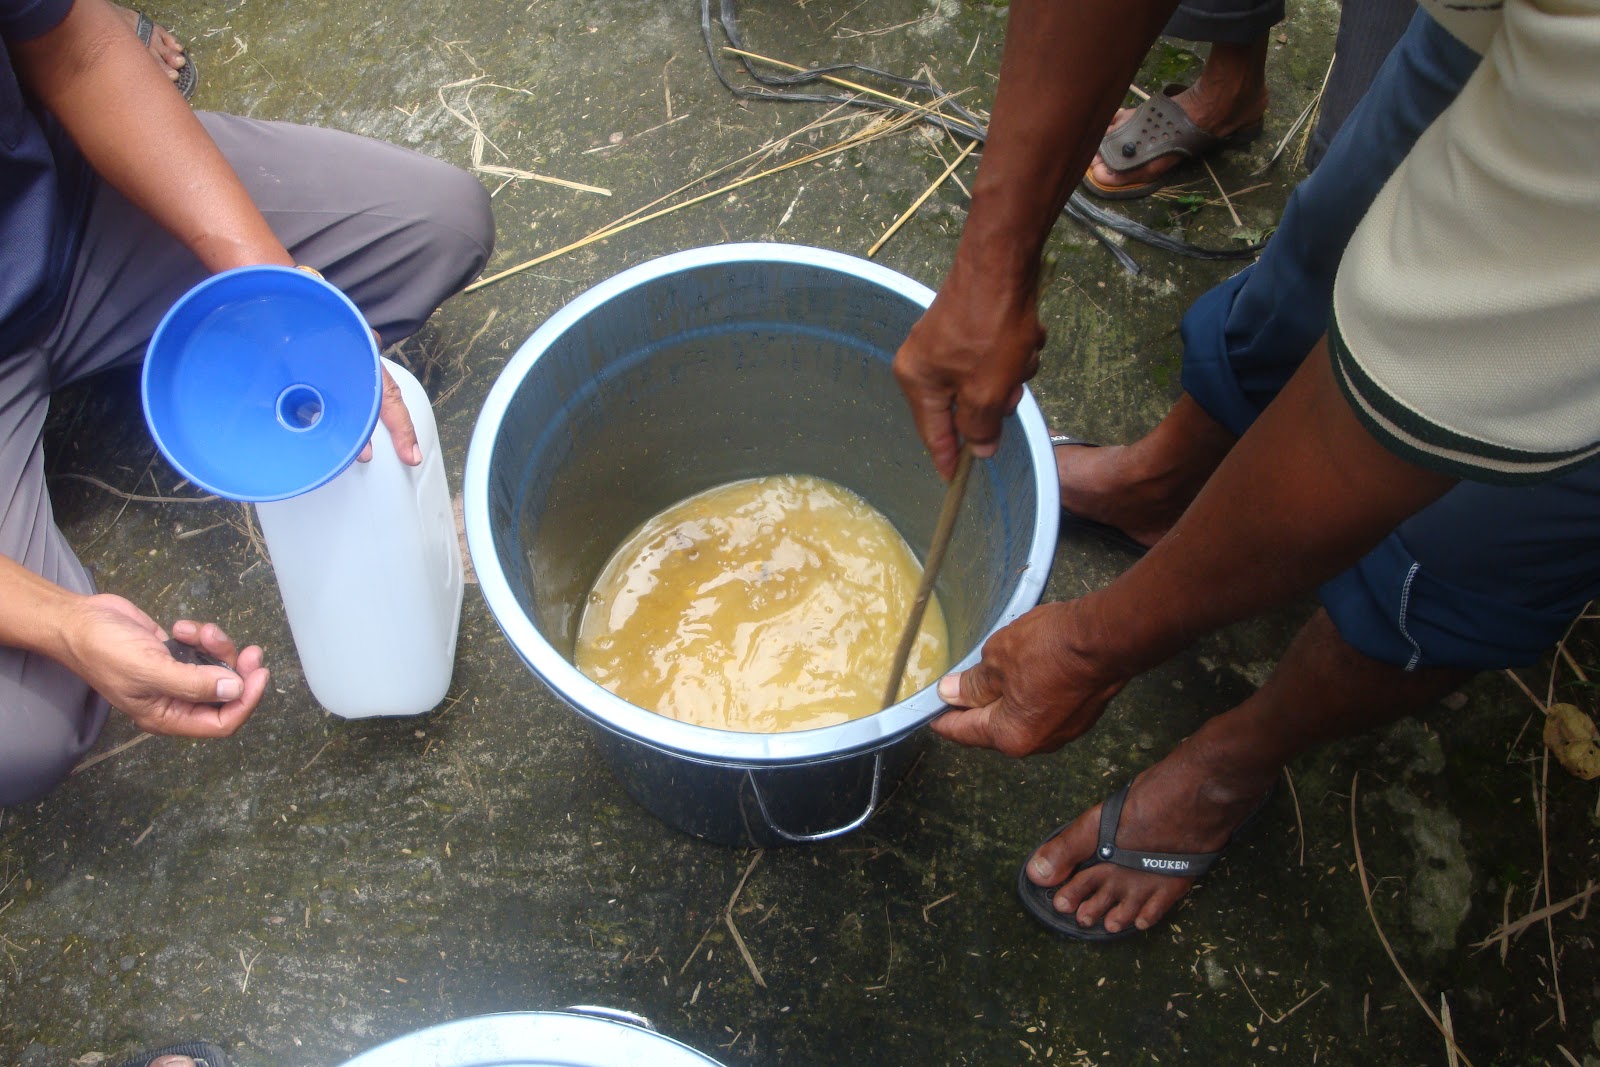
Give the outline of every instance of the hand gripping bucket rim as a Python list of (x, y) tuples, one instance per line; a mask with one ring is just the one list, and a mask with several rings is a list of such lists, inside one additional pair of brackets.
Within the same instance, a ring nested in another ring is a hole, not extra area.
[(147, 423), (157, 446), (173, 467), (199, 488), (233, 501), (268, 502), (299, 496), (331, 481), (356, 459), (377, 426), (382, 389), (381, 363), (377, 345), (362, 313), (343, 292), (307, 271), (263, 264), (221, 272), (195, 285), (170, 308), (152, 335), (141, 377), (141, 396)]

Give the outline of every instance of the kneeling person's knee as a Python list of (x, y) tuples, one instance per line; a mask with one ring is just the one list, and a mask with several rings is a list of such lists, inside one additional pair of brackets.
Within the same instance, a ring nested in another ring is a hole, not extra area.
[(109, 709), (102, 698), (81, 681), (54, 662), (28, 656), (27, 670), (0, 677), (0, 808), (38, 800), (65, 779), (95, 741)]

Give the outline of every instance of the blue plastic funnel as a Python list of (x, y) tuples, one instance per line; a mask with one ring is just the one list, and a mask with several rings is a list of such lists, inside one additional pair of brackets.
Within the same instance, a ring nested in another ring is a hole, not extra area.
[(366, 321), (353, 303), (335, 287), (304, 271), (275, 266), (254, 266), (220, 273), (195, 286), (168, 311), (152, 336), (142, 374), (142, 397), (147, 422), (158, 447), (175, 468), (197, 486), (228, 499), (255, 502), (281, 500), (313, 490), (341, 473), (366, 445), (376, 425), (381, 395), (379, 352)]

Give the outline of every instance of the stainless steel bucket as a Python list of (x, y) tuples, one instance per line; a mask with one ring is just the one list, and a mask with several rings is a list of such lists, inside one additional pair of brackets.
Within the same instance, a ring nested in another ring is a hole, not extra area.
[[(913, 761), (918, 729), (944, 709), (932, 687), (876, 715), (823, 729), (779, 734), (738, 733), (691, 726), (632, 706), (581, 675), (569, 662), (586, 596), (609, 554), (638, 524), (687, 495), (736, 479), (779, 473), (811, 473), (850, 487), (885, 514), (921, 556), (930, 540), (944, 488), (926, 457), (890, 368), (893, 355), (934, 294), (916, 282), (869, 262), (820, 249), (776, 244), (736, 244), (680, 252), (637, 266), (583, 293), (537, 330), (506, 365), (479, 416), (467, 459), (464, 493), (468, 543), (484, 597), (510, 642), (535, 674), (593, 725), (614, 773), (637, 801), (670, 825), (720, 843), (767, 845), (823, 840), (864, 824)], [(1034, 400), (1026, 394), (994, 460), (977, 463), (937, 590), (962, 667), (971, 665), (988, 634), (1036, 604), (1049, 572), (1059, 519), (1057, 482), (1046, 428)], [(884, 619), (885, 633), (893, 641), (902, 621)]]

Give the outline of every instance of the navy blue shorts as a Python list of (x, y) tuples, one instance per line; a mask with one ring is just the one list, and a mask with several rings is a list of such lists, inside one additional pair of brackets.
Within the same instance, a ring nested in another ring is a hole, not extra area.
[[(1344, 639), (1367, 656), (1408, 669), (1441, 666), (1491, 670), (1535, 662), (1600, 590), (1600, 463), (1595, 463), (1537, 486), (1506, 488), (1463, 482), (1398, 528), (1361, 561), (1320, 588), (1321, 600)], [(1197, 299), (1182, 321), (1184, 389), (1212, 416), (1241, 435), (1288, 380), (1326, 329), (1335, 273), (1346, 242), (1375, 196), (1422, 132), (1457, 95), (1479, 58), (1426, 15), (1418, 12), (1311, 176), (1296, 188), (1260, 261)]]

